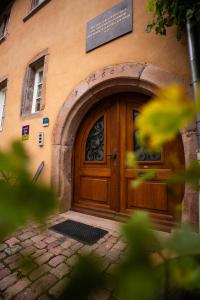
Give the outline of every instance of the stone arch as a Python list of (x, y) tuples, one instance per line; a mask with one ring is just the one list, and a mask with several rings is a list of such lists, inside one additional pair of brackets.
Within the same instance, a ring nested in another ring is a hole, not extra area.
[[(147, 64), (135, 63), (124, 63), (111, 66), (98, 70), (90, 75), (84, 80), (80, 82), (67, 98), (60, 110), (54, 127), (52, 141), (52, 183), (58, 192), (60, 203), (60, 209), (63, 211), (70, 209), (72, 196), (72, 155), (74, 142), (78, 128), (83, 118), (92, 106), (103, 98), (115, 93), (130, 91), (135, 91), (150, 95), (155, 94), (157, 88), (166, 86), (174, 82), (183, 84), (190, 93), (189, 84), (178, 77), (156, 66)], [(183, 202), (183, 208), (182, 219), (196, 225), (198, 221), (198, 195), (186, 184)], [(195, 159), (196, 155), (196, 136), (195, 123), (181, 131), (184, 148), (186, 166), (190, 160)]]

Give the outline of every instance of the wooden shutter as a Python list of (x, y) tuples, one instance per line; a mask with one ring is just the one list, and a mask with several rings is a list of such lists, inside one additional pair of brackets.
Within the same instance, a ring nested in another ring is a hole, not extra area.
[(5, 34), (6, 26), (8, 21), (8, 17), (5, 15), (4, 15), (0, 23), (0, 38), (4, 36)]
[(4, 129), (3, 128), (3, 124), (5, 113), (5, 104), (6, 92), (6, 88), (2, 89), (0, 91), (0, 130)]
[(21, 116), (24, 117), (30, 115), (31, 111), (33, 95), (34, 84), (35, 72), (31, 67), (28, 67), (25, 77), (24, 83), (24, 87), (21, 104)]

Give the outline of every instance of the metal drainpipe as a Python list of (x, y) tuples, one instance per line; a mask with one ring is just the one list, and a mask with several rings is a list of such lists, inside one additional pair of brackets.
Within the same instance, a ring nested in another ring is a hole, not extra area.
[[(192, 84), (194, 96), (194, 101), (197, 101), (197, 87), (200, 82), (200, 33), (199, 28), (198, 26), (194, 26), (190, 20), (188, 20), (187, 23), (187, 32), (188, 44), (190, 63), (191, 70)], [(196, 124), (197, 134), (196, 132), (198, 148), (197, 149), (197, 159), (200, 164), (200, 114), (198, 114), (196, 120)], [(198, 212), (199, 226), (199, 233), (200, 231), (200, 192), (199, 194)]]

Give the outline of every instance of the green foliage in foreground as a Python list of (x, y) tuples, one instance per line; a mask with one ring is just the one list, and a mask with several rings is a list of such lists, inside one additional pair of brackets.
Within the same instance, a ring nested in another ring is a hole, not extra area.
[(177, 26), (177, 39), (180, 39), (182, 31), (184, 30), (186, 25), (187, 19), (191, 20), (195, 24), (200, 24), (200, 0), (147, 0), (147, 10), (153, 14), (153, 20), (147, 25), (146, 32), (151, 32), (154, 27), (156, 34), (166, 35), (167, 27)]
[[(81, 256), (71, 274), (71, 280), (62, 294), (60, 299), (81, 300), (89, 300), (91, 295), (96, 295), (103, 289), (110, 289), (117, 300), (200, 300), (200, 236), (187, 227), (175, 229), (171, 235), (164, 237), (152, 231), (152, 225), (146, 213), (137, 212), (130, 219), (127, 224), (123, 225), (122, 233), (127, 243), (128, 247), (125, 257), (118, 264), (113, 274), (107, 275), (103, 271), (100, 259), (94, 256)], [(23, 147), (19, 142), (14, 142), (8, 152), (0, 151), (0, 242), (8, 234), (30, 221), (38, 221), (43, 223), (48, 215), (55, 207), (55, 195), (53, 191), (43, 185), (32, 183), (32, 176), (28, 170), (29, 159)], [(153, 100), (145, 105), (137, 120), (141, 144), (150, 151), (157, 151), (167, 142), (173, 139), (181, 128), (191, 122), (199, 110), (200, 104), (195, 105), (189, 100), (180, 87), (173, 86), (159, 92)], [(169, 179), (170, 183), (187, 181), (199, 190), (200, 166), (197, 162), (193, 162), (186, 170), (179, 171), (174, 177)], [(137, 187), (145, 181), (154, 178), (155, 172), (145, 173), (143, 178), (136, 179), (132, 186)], [(138, 168), (137, 156), (133, 153), (128, 153), (129, 165), (134, 168)], [(30, 263), (35, 263), (28, 257), (27, 261), (23, 262), (24, 267), (29, 267)]]
[(0, 242), (7, 235), (16, 230), (20, 226), (25, 225), (27, 222), (34, 221), (44, 224), (47, 216), (54, 211), (56, 204), (56, 197), (54, 192), (48, 187), (42, 184), (34, 184), (32, 180), (32, 174), (28, 171), (29, 158), (23, 146), (20, 142), (14, 142), (8, 152), (0, 151)]
[(81, 300), (86, 300), (92, 294), (97, 294), (102, 288), (108, 288), (114, 292), (116, 299), (125, 300), (178, 300), (188, 299), (186, 300), (200, 299), (200, 236), (187, 227), (179, 228), (174, 231), (171, 235), (165, 236), (151, 230), (152, 225), (147, 214), (143, 212), (136, 212), (127, 223), (122, 227), (123, 235), (127, 243), (128, 247), (125, 258), (121, 261), (118, 261), (118, 266), (110, 277), (102, 273), (101, 265), (97, 264), (97, 258), (90, 256), (81, 256), (72, 273), (72, 279), (63, 293), (60, 299)]
[[(183, 226), (174, 230), (172, 234), (165, 237), (157, 233), (152, 231), (153, 226), (151, 223), (147, 214), (143, 212), (137, 212), (131, 218), (127, 224), (123, 225), (123, 235), (127, 242), (128, 248), (125, 258), (122, 261), (118, 262), (118, 266), (110, 277), (104, 275), (100, 267), (96, 264), (97, 258), (93, 257), (81, 257), (75, 268), (76, 271), (72, 273), (72, 280), (62, 295), (60, 299), (85, 300), (92, 294), (98, 294), (99, 290), (106, 288), (112, 289), (117, 300), (200, 300), (200, 238), (199, 234), (193, 232), (190, 228)], [(193, 121), (200, 108), (199, 101), (195, 104), (190, 100), (181, 87), (174, 85), (158, 91), (157, 96), (149, 102), (143, 106), (141, 113), (136, 120), (136, 125), (139, 130), (140, 145), (149, 151), (158, 151), (168, 142), (173, 140), (181, 129)], [(180, 170), (174, 175), (168, 179), (168, 184), (174, 184), (182, 182), (189, 182), (194, 187), (199, 190), (200, 175), (200, 164), (196, 161), (190, 164), (186, 169)], [(155, 172), (146, 172), (145, 175), (134, 180), (132, 185), (135, 189), (144, 182), (155, 177)], [(135, 169), (140, 168), (137, 159), (137, 153), (130, 152), (127, 156), (128, 165)], [(91, 280), (90, 277), (90, 270), (93, 275)], [(90, 279), (91, 285), (87, 286)], [(176, 157), (173, 162), (176, 163)]]
[(156, 95), (150, 101), (143, 105), (141, 113), (136, 120), (136, 125), (139, 130), (139, 137), (140, 143), (151, 150), (160, 150), (163, 144), (173, 140), (181, 129), (191, 123), (200, 109), (200, 99), (196, 104), (189, 98), (184, 90), (181, 86), (177, 85), (172, 85), (165, 88), (158, 90)]
[[(138, 129), (138, 134), (140, 145), (149, 152), (154, 151), (160, 151), (167, 142), (171, 141), (176, 137), (180, 130), (188, 125), (193, 121), (200, 110), (200, 89), (198, 89), (198, 97), (197, 102), (194, 103), (188, 96), (181, 86), (177, 85), (171, 85), (171, 86), (158, 90), (156, 95), (142, 107), (141, 114), (139, 114), (136, 120), (136, 126)], [(200, 164), (196, 161), (191, 161), (189, 165), (180, 171), (180, 166), (176, 167), (177, 161), (176, 157), (168, 157), (172, 161), (177, 171), (175, 174), (169, 176), (166, 181), (172, 187), (179, 183), (190, 183), (196, 190), (200, 190)], [(132, 182), (132, 187), (136, 188), (146, 181), (155, 178), (157, 174), (154, 171), (144, 172), (144, 175), (137, 178)], [(137, 153), (131, 152), (127, 154), (127, 165), (134, 169), (138, 169), (139, 167), (137, 160)]]

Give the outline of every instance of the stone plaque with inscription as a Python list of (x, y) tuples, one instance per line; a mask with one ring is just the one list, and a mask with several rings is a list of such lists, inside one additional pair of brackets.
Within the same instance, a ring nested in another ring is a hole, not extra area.
[(132, 21), (132, 0), (124, 0), (119, 4), (109, 9), (100, 15), (91, 20), (87, 24), (86, 50), (86, 53), (98, 47), (132, 31), (133, 26)]

